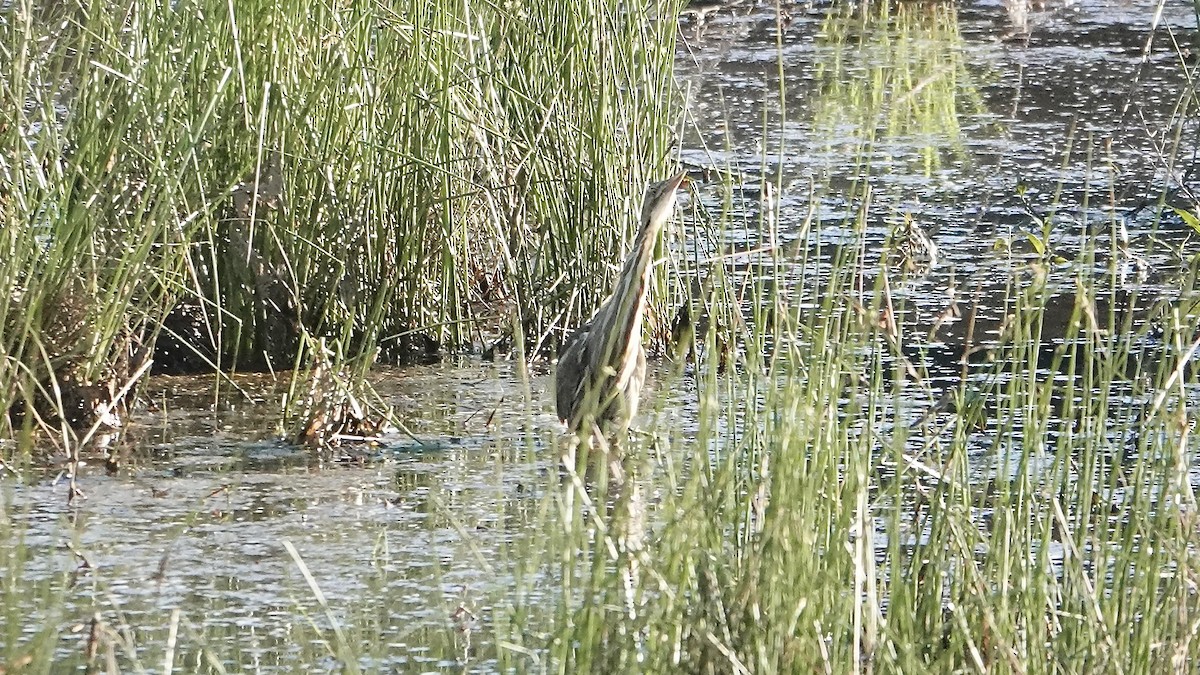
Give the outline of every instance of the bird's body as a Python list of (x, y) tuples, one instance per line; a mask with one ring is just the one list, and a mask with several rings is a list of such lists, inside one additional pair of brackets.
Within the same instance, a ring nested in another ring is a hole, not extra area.
[(609, 432), (623, 431), (637, 411), (646, 369), (646, 357), (641, 341), (641, 328), (651, 276), (653, 251), (658, 234), (669, 219), (675, 202), (675, 192), (682, 184), (685, 174), (681, 173), (668, 180), (652, 185), (647, 191), (642, 208), (638, 232), (632, 249), (624, 264), (613, 293), (586, 323), (575, 331), (567, 341), (559, 358), (555, 379), (556, 405), (559, 417), (575, 432), (593, 425)]

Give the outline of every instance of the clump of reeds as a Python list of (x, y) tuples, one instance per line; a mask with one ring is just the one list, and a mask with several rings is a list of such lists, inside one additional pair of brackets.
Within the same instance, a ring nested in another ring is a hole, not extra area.
[[(105, 390), (121, 388), (124, 373), (112, 373), (117, 354), (165, 344), (153, 366), (160, 371), (290, 368), (305, 339), (330, 339), (347, 359), (407, 360), (451, 350), (510, 343), (514, 329), (535, 349), (549, 351), (596, 305), (633, 226), (630, 203), (668, 160), (669, 92), (675, 28), (671, 6), (628, 8), (616, 2), (571, 6), (541, 1), (513, 5), (425, 3), (399, 7), (364, 1), (331, 7), (190, 0), (163, 7), (114, 2), (80, 5), (8, 3), (0, 30), (4, 56), (0, 105), (17, 113), (0, 127), (4, 248), (12, 254), (0, 275), (0, 357), (0, 410), (40, 408), (69, 378)], [(72, 308), (72, 332), (57, 333), (54, 316), (59, 305)], [(6, 429), (32, 422), (4, 417)]]

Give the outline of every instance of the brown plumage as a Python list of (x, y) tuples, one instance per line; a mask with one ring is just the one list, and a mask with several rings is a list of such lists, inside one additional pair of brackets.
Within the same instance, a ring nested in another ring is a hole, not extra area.
[(641, 343), (641, 328), (652, 269), (653, 250), (659, 233), (672, 214), (676, 191), (683, 183), (686, 174), (682, 172), (667, 180), (651, 185), (646, 193), (641, 211), (638, 233), (612, 293), (588, 321), (571, 335), (559, 357), (555, 378), (556, 404), (558, 415), (573, 432), (592, 422), (606, 430), (624, 432), (637, 411), (646, 368), (645, 351)]

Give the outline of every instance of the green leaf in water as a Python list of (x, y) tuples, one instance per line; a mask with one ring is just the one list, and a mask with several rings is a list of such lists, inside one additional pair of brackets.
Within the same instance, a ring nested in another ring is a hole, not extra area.
[(1200, 234), (1200, 217), (1190, 211), (1177, 207), (1172, 207), (1172, 209), (1183, 221), (1187, 225), (1199, 234)]
[(1047, 246), (1045, 240), (1032, 232), (1026, 232), (1025, 234), (1027, 239), (1039, 255), (1045, 255), (1047, 251)]

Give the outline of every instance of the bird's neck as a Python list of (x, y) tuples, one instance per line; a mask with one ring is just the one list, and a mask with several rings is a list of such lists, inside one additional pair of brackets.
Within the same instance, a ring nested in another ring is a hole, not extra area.
[(650, 222), (639, 230), (634, 242), (633, 248), (626, 260), (611, 298), (610, 309), (601, 328), (611, 339), (605, 342), (612, 346), (612, 353), (599, 355), (601, 362), (599, 366), (610, 366), (617, 370), (619, 382), (624, 382), (630, 374), (623, 371), (633, 368), (637, 360), (634, 352), (641, 347), (641, 326), (649, 287), (654, 247), (662, 223)]

